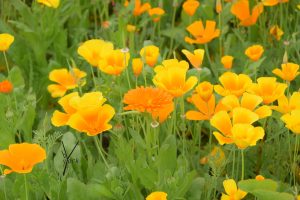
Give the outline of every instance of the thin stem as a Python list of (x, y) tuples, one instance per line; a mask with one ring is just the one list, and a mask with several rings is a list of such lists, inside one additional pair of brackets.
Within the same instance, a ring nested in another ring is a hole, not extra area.
[(244, 180), (244, 169), (245, 168), (244, 164), (245, 166), (244, 161), (244, 150), (241, 150), (242, 164), (242, 171), (241, 180)]
[(297, 159), (298, 153), (299, 147), (298, 149), (299, 145), (299, 138), (297, 134), (296, 137), (294, 151), (294, 159), (293, 163), (294, 167), (293, 166), (294, 170), (293, 168), (294, 180), (294, 184), (295, 188), (297, 184), (296, 176), (297, 177), (296, 173), (297, 169)]
[(10, 71), (8, 61), (6, 54), (6, 53), (4, 50), (3, 53), (4, 57), (7, 70), (8, 75)]
[(24, 174), (24, 178), (25, 190), (25, 199), (28, 200), (28, 190), (27, 183), (26, 174)]
[[(175, 25), (176, 14), (177, 6), (175, 5), (173, 5), (173, 9), (172, 22), (172, 29), (171, 27), (172, 31)], [(169, 53), (168, 57), (170, 57), (172, 53), (173, 49), (174, 38), (172, 34), (170, 45)]]
[(207, 43), (203, 46), (205, 46), (205, 53), (209, 62), (210, 67), (213, 75), (217, 78), (218, 78), (218, 76), (217, 72), (213, 67), (212, 60), (211, 62), (210, 55)]
[(93, 67), (91, 64), (90, 67), (92, 75), (94, 86), (95, 90), (96, 88), (96, 81), (94, 73)]
[[(7, 200), (6, 186), (5, 181), (5, 176), (3, 180), (4, 190), (5, 200)], [(1, 174), (3, 174), (3, 170), (1, 166), (0, 165)]]
[(107, 168), (108, 170), (109, 168), (109, 166), (101, 150), (100, 145), (98, 139), (98, 137), (96, 136), (93, 137), (94, 141), (94, 142), (99, 154), (102, 158)]

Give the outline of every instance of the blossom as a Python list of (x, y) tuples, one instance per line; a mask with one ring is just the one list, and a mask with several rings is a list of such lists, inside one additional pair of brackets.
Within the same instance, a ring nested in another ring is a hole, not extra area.
[(252, 10), (252, 15), (250, 12), (250, 8), (249, 1), (247, 0), (238, 0), (232, 5), (231, 9), (231, 13), (237, 17), (240, 21), (240, 25), (245, 26), (250, 26), (255, 24), (259, 16), (263, 11), (263, 5), (262, 3), (258, 3)]
[(128, 105), (123, 109), (126, 110), (135, 110), (141, 112), (146, 112), (150, 113), (155, 120), (158, 118), (159, 122), (163, 122), (169, 115), (174, 109), (173, 96), (171, 95), (167, 92), (159, 88), (146, 87), (146, 88), (142, 87), (138, 87), (138, 88), (130, 90), (124, 95), (124, 99), (123, 102)]
[(22, 143), (20, 144), (10, 144), (8, 150), (1, 150), (0, 153), (0, 164), (4, 165), (10, 168), (11, 169), (6, 169), (4, 170), (4, 174), (8, 174), (12, 172), (20, 173), (24, 174), (26, 173), (30, 173), (35, 165), (43, 161), (46, 157), (46, 153), (44, 149), (40, 146), (37, 144)]
[(261, 97), (262, 97), (264, 105), (265, 104), (269, 104), (275, 101), (279, 98), (284, 95), (284, 92), (287, 87), (287, 85), (285, 84), (276, 82), (276, 78), (272, 77), (261, 77), (257, 79), (257, 83), (251, 83), (253, 84), (249, 87), (248, 92), (255, 94)]
[(289, 99), (284, 95), (279, 98), (278, 97), (277, 103), (278, 101), (278, 106), (272, 106), (272, 110), (273, 109), (281, 113), (285, 114), (291, 112), (293, 110), (300, 109), (300, 92), (294, 92)]
[(79, 55), (83, 57), (89, 64), (95, 67), (97, 67), (99, 63), (99, 61), (108, 55), (113, 51), (113, 45), (111, 42), (107, 42), (99, 39), (91, 39), (81, 44), (77, 51)]
[(142, 59), (138, 58), (134, 58), (133, 60), (132, 58), (132, 66), (133, 72), (136, 77), (139, 76), (142, 71), (143, 67), (143, 63)]
[(159, 54), (159, 48), (153, 45), (151, 45), (143, 47), (140, 51), (140, 55), (147, 64), (148, 65), (151, 67), (155, 67), (154, 66), (157, 62)]
[(128, 32), (135, 32), (136, 30), (136, 26), (129, 24), (127, 24), (126, 29)]
[(188, 59), (190, 63), (191, 63), (193, 67), (198, 68), (200, 68), (202, 64), (204, 56), (205, 51), (202, 49), (197, 49), (192, 52), (194, 53), (192, 53), (189, 51), (185, 49), (183, 49), (182, 52)]
[(300, 113), (300, 109), (295, 109), (297, 110), (292, 110), (291, 113), (286, 114), (281, 117), (281, 120), (285, 122), (287, 128), (289, 129), (296, 134), (300, 134), (300, 117), (299, 119)]
[(255, 180), (260, 181), (265, 180), (265, 177), (261, 175), (257, 175), (255, 178)]
[(221, 62), (223, 65), (225, 69), (231, 69), (232, 67), (232, 63), (234, 58), (232, 56), (226, 55), (227, 56), (224, 56), (221, 58)]
[(183, 4), (183, 6), (182, 7), (184, 12), (190, 16), (193, 16), (195, 13), (197, 9), (200, 5), (200, 3), (196, 0), (186, 0)]
[(85, 81), (80, 80), (87, 75), (86, 74), (85, 72), (81, 71), (77, 68), (72, 68), (69, 72), (67, 69), (63, 68), (61, 69), (56, 69), (51, 71), (49, 75), (49, 79), (52, 81), (58, 83), (56, 84), (50, 84), (47, 89), (51, 94), (51, 96), (55, 98), (64, 96), (67, 91), (68, 90), (73, 89), (79, 86), (83, 86), (85, 83)]
[(156, 74), (155, 75), (153, 79), (153, 83), (158, 87), (163, 89), (171, 94), (175, 97), (177, 97), (181, 96), (190, 90), (194, 87), (198, 80), (197, 77), (193, 76), (189, 77), (186, 81), (186, 74), (189, 68), (189, 64), (185, 61), (180, 61), (180, 62), (176, 59), (170, 59), (168, 60), (164, 60), (161, 65), (157, 66), (154, 70)]
[(146, 200), (167, 200), (167, 193), (158, 191), (154, 192), (153, 192), (146, 197)]
[(148, 10), (148, 13), (154, 22), (158, 22), (160, 20), (161, 16), (165, 14), (165, 12), (162, 8), (156, 7), (158, 8), (152, 8)]
[(272, 26), (269, 33), (275, 37), (275, 39), (279, 41), (284, 33), (282, 29), (280, 29), (278, 25), (273, 25), (275, 26)]
[(221, 0), (216, 0), (216, 11), (219, 15), (221, 13), (222, 9), (222, 5)]
[(43, 4), (47, 6), (47, 7), (56, 8), (59, 6), (60, 2), (60, 0), (37, 0), (37, 2)]
[(133, 15), (136, 16), (138, 16), (142, 14), (148, 10), (151, 9), (151, 5), (148, 3), (141, 4), (141, 0), (135, 0), (135, 6), (133, 11)]
[(240, 200), (244, 198), (247, 194), (248, 193), (244, 191), (237, 188), (236, 182), (232, 179), (228, 179), (223, 181), (223, 184), (226, 194), (222, 193), (222, 195), (221, 200)]
[(274, 6), (278, 4), (279, 3), (285, 3), (290, 1), (288, 0), (263, 0), (262, 2), (264, 6)]
[(11, 35), (7, 33), (4, 33), (0, 34), (0, 51), (7, 51), (10, 47), (11, 45), (14, 41), (14, 36)]
[(300, 73), (298, 70), (299, 70), (299, 65), (294, 63), (288, 62), (290, 63), (287, 63), (281, 64), (281, 69), (283, 70), (278, 69), (274, 69), (272, 72), (276, 75), (283, 79), (283, 80), (290, 81), (294, 80)]
[(124, 7), (127, 7), (129, 4), (129, 0), (125, 0), (124, 5), (123, 3)]
[(0, 93), (4, 93), (8, 94), (6, 93), (11, 93), (13, 89), (13, 87), (12, 83), (8, 80), (3, 80), (5, 81), (0, 82)]
[(252, 81), (250, 77), (248, 75), (244, 74), (240, 74), (238, 75), (232, 72), (226, 72), (220, 76), (219, 79), (221, 85), (215, 85), (214, 88), (215, 92), (222, 96), (226, 96), (231, 94), (236, 96), (239, 97), (251, 86)]
[(264, 51), (263, 47), (260, 45), (253, 45), (249, 47), (245, 50), (245, 55), (250, 59), (253, 61), (255, 61), (259, 60), (262, 55)]
[(202, 82), (195, 88), (196, 94), (197, 92), (204, 101), (208, 101), (213, 94), (213, 86), (210, 82), (204, 81), (205, 82)]
[(221, 147), (215, 146), (214, 147), (210, 153), (208, 153), (210, 154), (206, 156), (202, 158), (201, 157), (200, 164), (205, 164), (209, 162), (209, 161), (213, 163), (215, 167), (218, 167), (223, 165), (225, 161), (225, 154)]
[(209, 42), (220, 35), (220, 30), (215, 28), (216, 24), (216, 22), (214, 21), (208, 20), (206, 21), (206, 25), (205, 29), (201, 20), (197, 21), (196, 21), (187, 27), (187, 31), (196, 39), (193, 39), (189, 37), (185, 37), (185, 41), (191, 44), (204, 44)]
[(239, 149), (244, 149), (248, 147), (249, 146), (255, 146), (258, 140), (263, 139), (264, 135), (264, 129), (261, 127), (255, 127), (249, 124), (235, 124), (232, 128), (232, 139)]

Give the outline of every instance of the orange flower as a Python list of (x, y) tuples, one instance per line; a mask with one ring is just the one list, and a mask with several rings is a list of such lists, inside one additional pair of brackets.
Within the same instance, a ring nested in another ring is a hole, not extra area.
[(250, 26), (255, 24), (259, 16), (263, 11), (263, 4), (261, 3), (257, 4), (252, 10), (252, 14), (250, 14), (250, 10), (249, 1), (247, 0), (239, 0), (231, 6), (231, 13), (237, 17), (240, 21), (240, 25), (245, 26)]
[(141, 0), (135, 0), (135, 6), (133, 11), (133, 15), (136, 16), (138, 16), (142, 14), (148, 10), (151, 9), (151, 5), (148, 3), (141, 4)]
[(158, 192), (153, 192), (146, 197), (146, 200), (167, 200), (167, 193), (163, 192), (162, 192), (156, 191)]
[(187, 50), (183, 49), (182, 52), (188, 59), (193, 66), (193, 67), (198, 68), (200, 68), (202, 64), (204, 56), (205, 51), (202, 49), (198, 49), (194, 50), (194, 54), (190, 52)]
[(209, 82), (205, 81), (201, 83), (195, 88), (195, 92), (199, 94), (200, 96), (204, 101), (208, 101), (211, 97), (213, 94), (213, 85)]
[(4, 174), (8, 174), (12, 172), (20, 173), (24, 174), (26, 173), (30, 173), (35, 165), (38, 163), (42, 162), (46, 157), (46, 153), (44, 149), (40, 146), (37, 144), (22, 143), (20, 144), (13, 144), (9, 145), (9, 149), (7, 150), (1, 150), (0, 153), (0, 164), (4, 165), (10, 168), (11, 169), (6, 169), (4, 170)]
[(164, 122), (162, 121), (166, 120), (169, 115), (174, 109), (173, 97), (170, 94), (159, 88), (146, 87), (146, 88), (142, 87), (138, 87), (138, 88), (130, 90), (124, 95), (124, 99), (123, 102), (128, 105), (123, 109), (126, 110), (135, 110), (141, 112), (146, 112), (150, 113), (155, 120), (158, 118), (159, 122)]
[(178, 97), (183, 95), (194, 87), (198, 80), (197, 77), (193, 76), (189, 77), (187, 81), (186, 78), (186, 74), (189, 68), (189, 64), (185, 61), (180, 61), (180, 62), (176, 59), (171, 59), (167, 60), (163, 60), (162, 65), (157, 66), (154, 70), (156, 74), (153, 79), (153, 83), (158, 87), (163, 89), (171, 94), (175, 97)]
[(196, 0), (188, 0), (183, 3), (183, 8), (184, 12), (188, 14), (189, 16), (193, 16), (195, 13), (197, 9), (200, 5), (200, 3)]
[(151, 67), (155, 67), (154, 66), (157, 62), (159, 54), (159, 48), (153, 45), (151, 45), (143, 47), (140, 51), (140, 55), (143, 59), (145, 63)]
[(11, 93), (13, 89), (13, 86), (11, 82), (7, 80), (3, 80), (5, 81), (0, 82), (0, 93)]
[(300, 117), (299, 119), (300, 114), (300, 110), (298, 109), (294, 110), (292, 110), (291, 113), (288, 113), (282, 116), (281, 119), (281, 120), (285, 122), (287, 128), (289, 129), (296, 134), (300, 134)]
[(132, 64), (133, 72), (136, 77), (139, 76), (142, 71), (143, 67), (143, 63), (142, 59), (138, 58), (134, 58), (136, 59), (132, 59)]
[(256, 180), (260, 181), (265, 180), (264, 176), (260, 175), (258, 175), (255, 177), (255, 181)]
[(111, 22), (107, 20), (102, 22), (102, 26), (104, 29), (108, 29), (111, 25)]
[(289, 99), (284, 95), (279, 98), (278, 99), (278, 106), (272, 106), (272, 110), (273, 109), (281, 113), (285, 114), (291, 112), (293, 110), (299, 109), (300, 111), (300, 92), (294, 92), (290, 98)]
[(239, 97), (250, 87), (252, 82), (251, 78), (247, 75), (243, 74), (240, 74), (238, 75), (232, 72), (226, 72), (220, 76), (219, 79), (222, 85), (215, 85), (214, 88), (215, 92), (222, 96), (233, 95)]
[(276, 39), (277, 40), (279, 41), (284, 33), (282, 30), (283, 29), (280, 29), (278, 25), (274, 25), (276, 26), (272, 26), (270, 30), (270, 34), (274, 36)]
[(51, 94), (51, 96), (55, 98), (64, 96), (67, 91), (68, 90), (73, 89), (79, 86), (83, 86), (86, 82), (81, 80), (81, 79), (86, 76), (86, 73), (76, 68), (70, 69), (70, 73), (67, 69), (60, 69), (52, 70), (49, 75), (49, 79), (52, 81), (58, 83), (49, 85), (47, 89)]
[(123, 4), (126, 8), (129, 4), (129, 1), (127, 0), (125, 0), (124, 4)]
[(156, 7), (158, 8), (153, 8), (148, 10), (148, 13), (154, 22), (158, 22), (160, 20), (161, 16), (165, 14), (165, 12), (162, 8)]
[(274, 69), (272, 72), (284, 80), (289, 81), (291, 81), (295, 79), (300, 73), (298, 70), (299, 70), (299, 65), (294, 63), (286, 63), (281, 65), (282, 70), (278, 69)]
[(253, 45), (249, 47), (245, 50), (245, 55), (250, 59), (253, 61), (255, 61), (259, 60), (262, 55), (264, 51), (264, 48), (260, 45)]
[(11, 45), (14, 41), (14, 36), (11, 35), (6, 33), (2, 33), (4, 34), (0, 34), (0, 51), (7, 51), (9, 49)]
[(201, 20), (195, 22), (189, 26), (188, 25), (187, 30), (193, 37), (194, 35), (195, 39), (193, 39), (189, 37), (185, 37), (185, 41), (191, 44), (197, 43), (198, 44), (204, 44), (209, 42), (220, 35), (220, 31), (219, 29), (215, 29), (216, 23), (217, 22), (213, 21), (207, 20), (205, 29), (204, 29), (202, 21)]
[(257, 79), (257, 83), (253, 83), (251, 86), (248, 90), (248, 91), (261, 97), (262, 97), (264, 105), (265, 104), (269, 104), (275, 101), (284, 95), (284, 92), (287, 87), (287, 85), (285, 84), (276, 82), (276, 78), (272, 77), (261, 77)]
[(223, 65), (225, 69), (231, 69), (232, 67), (232, 63), (234, 58), (232, 56), (226, 55), (227, 56), (224, 56), (221, 58), (221, 62)]
[(219, 15), (221, 13), (222, 9), (222, 5), (221, 0), (216, 0), (216, 11)]
[(278, 4), (279, 3), (285, 3), (290, 1), (288, 0), (263, 0), (262, 2), (264, 6), (274, 6)]

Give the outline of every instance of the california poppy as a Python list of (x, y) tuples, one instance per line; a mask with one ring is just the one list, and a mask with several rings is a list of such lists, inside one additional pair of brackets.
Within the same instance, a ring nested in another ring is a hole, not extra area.
[(285, 114), (291, 112), (293, 110), (299, 109), (300, 111), (300, 92), (295, 92), (288, 98), (284, 95), (277, 99), (278, 105), (276, 106), (272, 106), (272, 110), (273, 109), (281, 113)]
[(132, 58), (132, 66), (133, 72), (136, 77), (139, 76), (142, 71), (143, 67), (143, 63), (142, 59), (138, 58), (134, 58), (133, 60)]
[(245, 55), (250, 59), (253, 61), (255, 61), (259, 60), (262, 55), (264, 51), (264, 48), (260, 45), (253, 45), (249, 47), (245, 50)]
[(223, 65), (225, 69), (231, 69), (232, 67), (232, 63), (234, 58), (232, 56), (226, 55), (227, 56), (224, 56), (221, 58), (221, 62)]
[(205, 51), (202, 49), (197, 49), (193, 51), (193, 53), (185, 49), (183, 49), (182, 52), (188, 59), (190, 63), (191, 63), (193, 67), (198, 68), (200, 68), (202, 64), (204, 56)]
[(195, 13), (197, 9), (200, 5), (199, 1), (195, 0), (186, 0), (183, 4), (183, 6), (182, 7), (184, 12), (190, 16), (193, 16)]
[(151, 45), (143, 47), (140, 51), (140, 55), (146, 64), (150, 66), (150, 67), (154, 67), (154, 66), (157, 62), (159, 55), (159, 49), (158, 47), (153, 45)]
[(37, 0), (37, 2), (45, 5), (48, 7), (57, 8), (59, 6), (60, 2), (60, 0)]
[(263, 0), (262, 2), (264, 6), (274, 6), (280, 3), (285, 3), (290, 1), (288, 0)]
[(4, 34), (0, 34), (0, 51), (7, 51), (10, 47), (11, 45), (14, 41), (14, 36), (11, 35), (7, 33), (2, 33)]
[(146, 197), (146, 200), (167, 200), (167, 193), (158, 191), (154, 192), (153, 192)]
[(287, 128), (289, 129), (296, 134), (300, 134), (300, 117), (299, 119), (300, 113), (300, 109), (295, 109), (297, 110), (292, 110), (291, 113), (286, 114), (281, 117), (281, 121), (282, 119), (285, 123)]
[(143, 4), (142, 5), (141, 0), (135, 0), (135, 6), (133, 11), (133, 15), (136, 16), (138, 16), (142, 14), (150, 9), (151, 9), (151, 5), (149, 3), (145, 3)]
[(156, 7), (158, 8), (152, 8), (148, 10), (148, 13), (154, 22), (158, 22), (160, 20), (161, 16), (165, 14), (165, 12), (162, 8)]
[(223, 181), (223, 184), (226, 194), (222, 193), (222, 195), (221, 200), (230, 200), (228, 199), (236, 200), (240, 200), (244, 198), (247, 194), (248, 193), (242, 190), (237, 188), (236, 182), (232, 179), (228, 179)]
[(284, 80), (289, 81), (291, 81), (295, 79), (300, 73), (298, 70), (299, 70), (299, 65), (294, 63), (288, 62), (290, 63), (285, 63), (281, 64), (281, 69), (274, 69), (272, 72)]
[(275, 25), (270, 28), (270, 32), (269, 33), (275, 37), (275, 39), (279, 41), (284, 33), (282, 29), (280, 29), (278, 25)]
[(11, 93), (13, 89), (13, 87), (12, 83), (8, 80), (3, 80), (5, 81), (0, 82), (0, 93), (4, 93), (8, 94), (6, 93)]

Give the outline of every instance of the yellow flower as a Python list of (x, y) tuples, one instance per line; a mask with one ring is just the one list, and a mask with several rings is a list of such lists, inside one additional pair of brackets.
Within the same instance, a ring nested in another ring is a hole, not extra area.
[(284, 95), (284, 92), (287, 87), (287, 85), (285, 84), (276, 82), (276, 78), (272, 77), (261, 77), (257, 79), (257, 83), (253, 83), (251, 86), (248, 90), (251, 93), (258, 95), (258, 96), (262, 97), (264, 105), (265, 104), (269, 104), (275, 101), (279, 98)]
[(163, 60), (162, 65), (157, 66), (154, 70), (156, 74), (153, 79), (153, 82), (156, 86), (165, 90), (171, 94), (175, 97), (178, 97), (183, 95), (194, 87), (198, 80), (195, 76), (192, 76), (186, 80), (186, 74), (189, 68), (189, 64), (185, 61), (180, 61), (180, 62), (176, 59), (171, 59), (167, 60)]
[(210, 82), (204, 81), (205, 82), (201, 82), (195, 89), (195, 90), (200, 96), (204, 101), (208, 101), (213, 94), (213, 86)]
[(14, 36), (11, 35), (6, 33), (2, 33), (4, 34), (0, 34), (0, 51), (7, 51), (9, 49), (11, 45), (14, 41)]
[(135, 32), (136, 30), (136, 26), (129, 24), (127, 24), (126, 28), (128, 32)]
[(102, 40), (98, 39), (91, 39), (81, 44), (77, 51), (79, 55), (83, 57), (89, 64), (95, 67), (97, 67), (99, 63), (100, 60), (104, 58), (108, 55), (113, 51), (113, 44), (110, 42), (106, 42)]
[(233, 179), (223, 180), (223, 184), (225, 191), (227, 194), (222, 193), (222, 195), (221, 200), (240, 200), (244, 198), (247, 194), (246, 192), (241, 190), (237, 188), (236, 182)]
[(223, 65), (225, 69), (231, 69), (232, 67), (232, 63), (234, 58), (232, 56), (226, 55), (227, 56), (224, 56), (221, 58), (221, 62)]
[(215, 92), (222, 96), (226, 96), (231, 94), (236, 96), (239, 97), (251, 86), (252, 81), (248, 75), (242, 74), (237, 75), (237, 74), (230, 72), (226, 72), (220, 76), (219, 79), (222, 85), (216, 85), (214, 86)]
[(249, 47), (248, 47), (245, 52), (245, 55), (250, 59), (253, 61), (255, 61), (259, 60), (262, 55), (264, 51), (264, 48), (260, 45), (253, 45)]
[(294, 92), (290, 98), (289, 99), (284, 95), (279, 98), (278, 99), (278, 106), (272, 106), (272, 110), (273, 109), (281, 113), (285, 114), (291, 112), (293, 110), (300, 109), (300, 92)]
[(289, 2), (289, 0), (263, 0), (262, 2), (264, 6), (274, 6), (278, 4), (278, 3), (282, 3)]
[(153, 45), (149, 45), (151, 46), (146, 46), (141, 49), (140, 54), (140, 55), (148, 66), (149, 65), (150, 67), (154, 67), (154, 66), (157, 62), (157, 61), (159, 54), (159, 48)]
[(45, 5), (48, 7), (57, 8), (59, 6), (60, 2), (60, 0), (37, 0), (37, 2)]
[(290, 81), (294, 80), (300, 73), (298, 70), (299, 70), (299, 65), (294, 63), (285, 63), (281, 65), (282, 70), (278, 69), (274, 69), (272, 72), (276, 75), (283, 79), (283, 80)]
[(50, 84), (47, 89), (51, 94), (51, 96), (55, 98), (64, 96), (67, 91), (68, 90), (73, 89), (79, 86), (83, 86), (86, 82), (81, 80), (81, 79), (86, 76), (86, 73), (76, 68), (71, 68), (70, 72), (66, 69), (60, 69), (52, 70), (49, 75), (49, 79), (52, 81), (58, 83), (56, 84)]
[(249, 124), (235, 124), (232, 128), (232, 137), (233, 141), (237, 146), (240, 149), (244, 149), (248, 147), (249, 146), (255, 146), (258, 140), (263, 139), (264, 135), (264, 129), (261, 127), (255, 127)]
[(222, 9), (222, 5), (221, 0), (216, 0), (216, 11), (219, 15), (221, 13)]
[(185, 49), (183, 49), (182, 52), (188, 59), (191, 64), (196, 68), (200, 68), (202, 64), (204, 56), (205, 51), (202, 49), (198, 49), (194, 50), (194, 53), (192, 53), (189, 51)]
[(260, 175), (258, 175), (254, 178), (259, 181), (265, 180), (264, 176)]
[(277, 40), (279, 41), (284, 33), (282, 30), (283, 29), (280, 29), (278, 25), (273, 25), (275, 26), (272, 26), (270, 30), (270, 34), (274, 36), (276, 39)]
[(281, 118), (281, 120), (285, 122), (287, 128), (289, 129), (296, 134), (300, 134), (300, 109), (295, 109), (297, 110), (292, 110), (291, 113), (283, 115)]
[(146, 197), (146, 200), (167, 200), (167, 193), (158, 191), (157, 192), (153, 192)]
[(182, 7), (183, 7), (184, 12), (188, 14), (189, 16), (193, 16), (195, 13), (197, 9), (200, 5), (200, 3), (196, 0), (188, 0), (184, 2)]
[(105, 73), (112, 75), (120, 75), (123, 70), (128, 66), (128, 62), (130, 57), (130, 55), (128, 52), (124, 53), (119, 49), (117, 50), (113, 50), (110, 54), (106, 55), (103, 59), (100, 60), (98, 64), (98, 68)]
[(165, 12), (162, 8), (156, 7), (158, 8), (152, 8), (148, 10), (148, 13), (154, 22), (158, 22), (160, 20), (161, 16), (165, 14)]
[(139, 76), (142, 71), (143, 67), (143, 63), (142, 59), (138, 58), (134, 58), (133, 60), (132, 58), (132, 66), (133, 72), (136, 77)]

